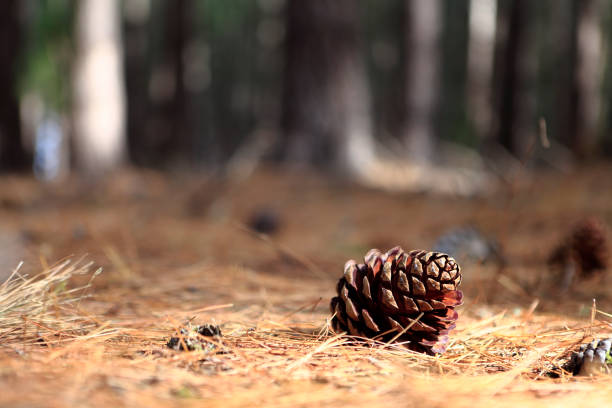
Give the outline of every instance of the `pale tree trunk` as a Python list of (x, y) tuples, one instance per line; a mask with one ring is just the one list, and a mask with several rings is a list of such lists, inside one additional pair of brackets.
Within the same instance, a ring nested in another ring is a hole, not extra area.
[(125, 129), (125, 104), (122, 59), (122, 47), (120, 31), (119, 0), (82, 0), (77, 3), (78, 8), (76, 19), (77, 55), (74, 71), (74, 143), (77, 165), (82, 170), (91, 175), (98, 175), (116, 167), (124, 161), (126, 152)]
[(284, 100), (282, 117), (284, 136), (280, 147), (283, 160), (294, 163), (328, 167), (357, 175), (364, 170), (373, 158), (373, 142), (371, 132), (370, 103), (358, 32), (358, 5), (356, 0), (291, 0), (288, 4)]
[(576, 9), (575, 55), (574, 80), (572, 122), (570, 126), (572, 131), (572, 148), (578, 155), (583, 157), (592, 152), (596, 144), (601, 103), (601, 96), (600, 91), (602, 75), (602, 28), (601, 15), (603, 11), (602, 3), (597, 0), (581, 0), (575, 3)]
[(469, 115), (479, 139), (483, 140), (488, 136), (491, 129), (492, 105), (492, 88), (491, 88), (493, 69), (497, 7), (497, 0), (471, 0), (469, 12), (469, 28), (467, 98)]
[(439, 70), (440, 56), (439, 38), (441, 33), (442, 15), (442, 4), (440, 0), (406, 0), (406, 101), (406, 120), (404, 136), (410, 156), (415, 160), (426, 162), (432, 158), (432, 152), (435, 136), (434, 125), (440, 85), (440, 74)]

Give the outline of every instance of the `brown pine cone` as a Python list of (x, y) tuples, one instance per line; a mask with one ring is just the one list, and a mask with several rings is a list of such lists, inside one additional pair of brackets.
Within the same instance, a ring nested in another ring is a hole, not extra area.
[(376, 249), (370, 250), (365, 257), (365, 264), (358, 264), (352, 259), (345, 264), (344, 273), (337, 286), (338, 296), (331, 299), (332, 325), (336, 332), (345, 332), (357, 336), (372, 338), (385, 342), (392, 341), (402, 343), (409, 349), (430, 354), (445, 352), (449, 332), (454, 328), (458, 315), (454, 308), (462, 303), (462, 292), (456, 289), (461, 281), (460, 268), (453, 258), (443, 253), (414, 250), (406, 253), (398, 246), (384, 254)]
[(608, 264), (607, 233), (604, 224), (599, 220), (595, 218), (589, 218), (582, 221), (575, 226), (564, 241), (560, 244), (551, 252), (548, 262), (550, 266), (559, 266), (563, 268), (563, 276), (561, 280), (561, 286), (567, 288), (571, 283), (575, 275), (583, 278), (587, 278), (605, 270)]
[(607, 266), (607, 238), (605, 228), (602, 222), (594, 218), (590, 218), (585, 220), (576, 226), (573, 231), (570, 238), (570, 244), (578, 263), (580, 270), (583, 275), (590, 275), (597, 271), (605, 270)]

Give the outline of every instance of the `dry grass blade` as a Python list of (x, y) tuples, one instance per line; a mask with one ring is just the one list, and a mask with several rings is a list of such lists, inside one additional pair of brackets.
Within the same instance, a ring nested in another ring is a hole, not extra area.
[(0, 285), (0, 337), (5, 344), (17, 342), (22, 343), (44, 340), (46, 336), (72, 337), (92, 325), (92, 321), (76, 313), (76, 307), (82, 298), (87, 297), (87, 290), (91, 285), (93, 279), (100, 273), (102, 269), (95, 270), (87, 284), (73, 288), (69, 288), (69, 281), (76, 275), (85, 275), (90, 273), (91, 263), (84, 263), (80, 260), (75, 262), (68, 259), (46, 269), (42, 272), (33, 276), (19, 274), (20, 264), (6, 281)]
[(322, 352), (327, 349), (344, 343), (345, 340), (343, 338), (344, 334), (340, 334), (335, 336), (328, 339), (322, 343), (317, 346), (303, 357), (287, 366), (286, 370), (289, 371), (303, 364), (307, 361), (314, 355), (318, 353)]

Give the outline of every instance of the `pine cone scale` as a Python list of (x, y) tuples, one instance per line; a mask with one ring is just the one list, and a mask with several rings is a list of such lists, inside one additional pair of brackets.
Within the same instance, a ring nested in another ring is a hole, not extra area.
[(420, 310), (421, 311), (425, 312), (433, 310), (433, 308), (429, 303), (419, 299), (416, 300)]
[(412, 274), (418, 276), (422, 276), (423, 274), (423, 268), (421, 262), (418, 260), (420, 259), (412, 259)]
[(384, 287), (381, 287), (381, 295), (379, 298), (381, 299), (383, 306), (385, 306), (389, 311), (394, 312), (398, 312), (399, 308), (395, 300), (395, 298), (392, 292), (388, 289)]
[(409, 282), (405, 273), (400, 269), (397, 275), (397, 279), (396, 284), (398, 289), (403, 292), (410, 293), (410, 291)]
[(362, 311), (364, 321), (367, 327), (374, 331), (378, 331), (380, 330), (378, 326), (374, 321), (365, 308)]

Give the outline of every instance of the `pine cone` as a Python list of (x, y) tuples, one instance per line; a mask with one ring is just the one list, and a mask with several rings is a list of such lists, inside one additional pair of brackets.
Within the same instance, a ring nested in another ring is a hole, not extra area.
[(595, 340), (588, 344), (581, 345), (578, 352), (573, 353), (572, 357), (568, 363), (564, 368), (569, 371), (574, 375), (587, 376), (602, 373), (610, 373), (610, 369), (609, 365), (611, 361), (610, 353), (612, 342), (612, 338), (602, 340)]
[(400, 342), (410, 349), (431, 354), (445, 352), (449, 332), (454, 328), (458, 315), (454, 308), (462, 303), (462, 292), (456, 289), (461, 280), (460, 268), (453, 258), (443, 253), (414, 250), (406, 253), (398, 246), (384, 254), (376, 249), (370, 250), (365, 257), (365, 264), (357, 264), (352, 259), (345, 264), (344, 273), (337, 286), (338, 296), (331, 299), (332, 325), (336, 332), (347, 332), (352, 335), (372, 338), (385, 342), (391, 341)]
[(587, 276), (599, 271), (605, 270), (607, 266), (607, 238), (605, 228), (602, 222), (594, 218), (590, 218), (582, 222), (575, 227), (570, 238), (570, 244), (579, 265), (581, 274)]
[(180, 328), (179, 335), (171, 338), (166, 344), (169, 348), (179, 351), (192, 351), (196, 350), (201, 351), (207, 350), (210, 351), (217, 348), (216, 344), (206, 340), (207, 337), (218, 339), (222, 336), (219, 326), (209, 324), (199, 325), (193, 325), (188, 322), (185, 326)]
[(607, 268), (608, 255), (607, 244), (607, 236), (604, 224), (596, 218), (588, 218), (575, 226), (565, 240), (552, 251), (548, 261), (549, 265), (554, 266), (560, 266), (565, 270), (564, 274), (567, 275), (562, 278), (562, 286), (565, 287), (569, 286), (575, 274), (583, 278), (586, 278), (603, 271)]

